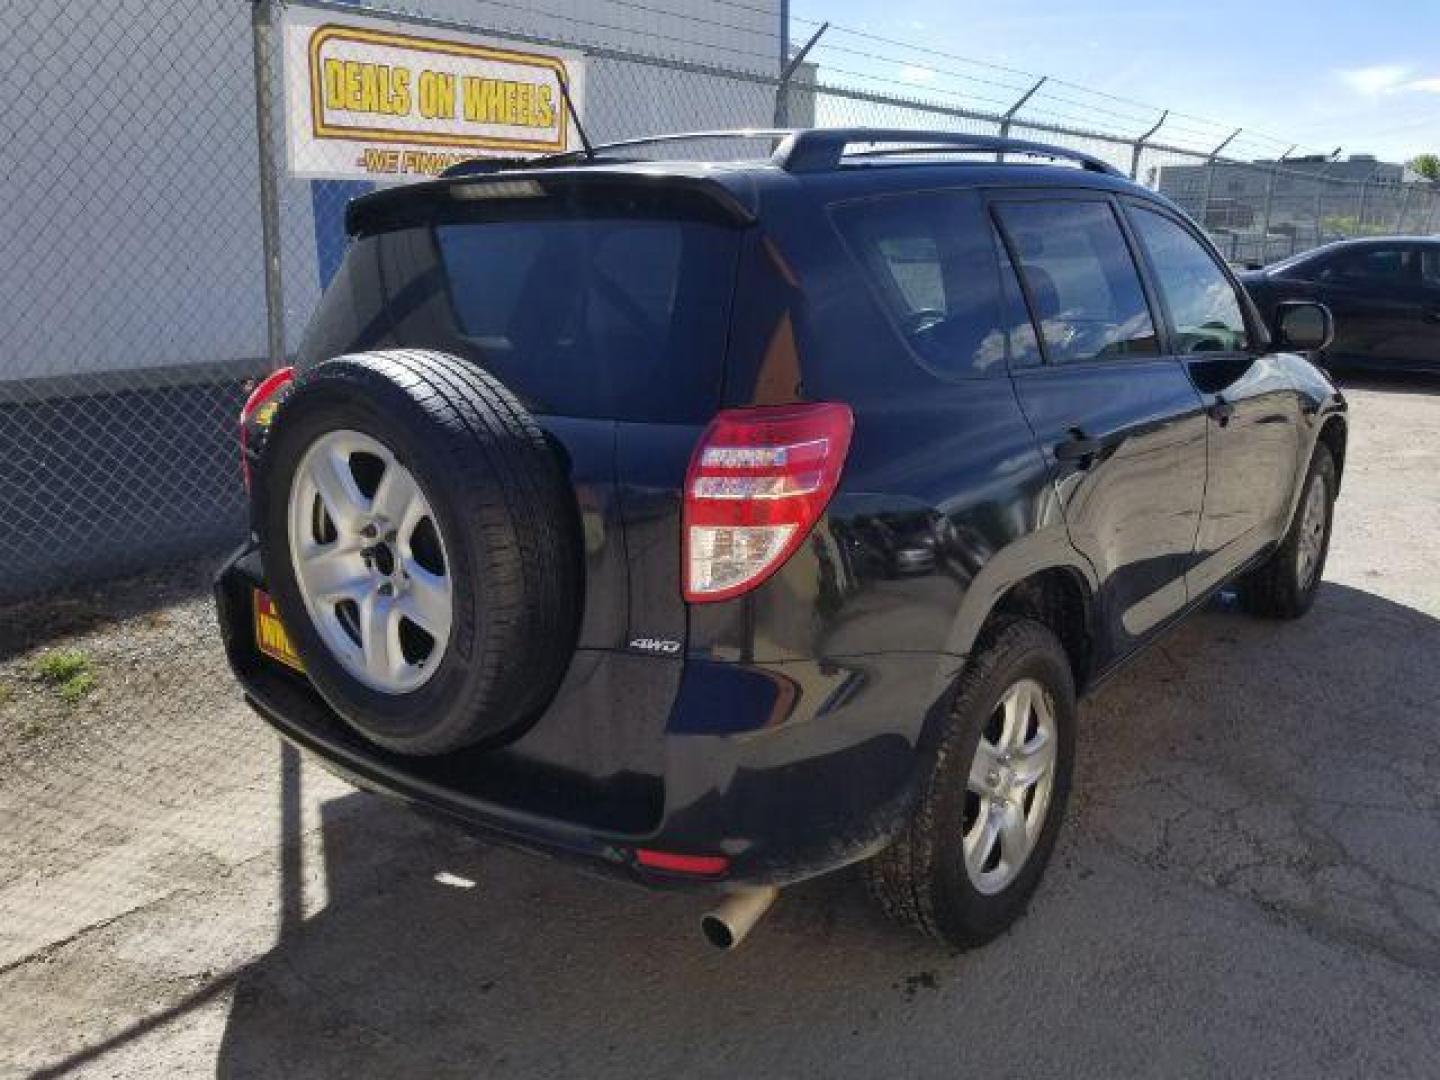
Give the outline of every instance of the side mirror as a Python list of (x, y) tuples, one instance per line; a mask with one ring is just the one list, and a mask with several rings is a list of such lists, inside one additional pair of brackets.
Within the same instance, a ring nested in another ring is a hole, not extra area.
[(1277, 305), (1275, 315), (1275, 344), (1277, 348), (1300, 351), (1319, 351), (1329, 346), (1334, 339), (1334, 324), (1332, 314), (1324, 304), (1310, 301), (1283, 301)]

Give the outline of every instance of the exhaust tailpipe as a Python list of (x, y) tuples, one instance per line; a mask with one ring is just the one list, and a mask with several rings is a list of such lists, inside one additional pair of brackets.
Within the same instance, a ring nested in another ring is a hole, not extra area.
[(714, 909), (702, 917), (701, 926), (703, 934), (712, 945), (722, 950), (731, 950), (739, 945), (768, 910), (779, 894), (775, 886), (745, 888), (731, 893)]

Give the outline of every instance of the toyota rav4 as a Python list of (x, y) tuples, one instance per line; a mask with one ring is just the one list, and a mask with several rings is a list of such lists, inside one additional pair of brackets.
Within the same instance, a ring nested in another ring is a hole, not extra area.
[(1296, 618), (1312, 605), (1321, 578), (1346, 451), (1346, 402), (1302, 352), (1326, 345), (1331, 317), (1317, 303), (1282, 303), (1269, 329), (1203, 234), (1175, 206), (1095, 158), (1060, 147), (967, 135), (859, 129), (733, 134), (766, 143), (754, 161), (647, 161), (660, 138), (524, 162), (463, 164), (437, 180), (367, 194), (348, 207), (349, 250), (289, 368), (256, 387), (240, 422), (254, 533), (217, 578), (228, 655), (251, 704), (288, 740), (361, 786), (434, 812), (484, 836), (655, 886), (707, 886), (724, 894), (704, 930), (720, 946), (738, 943), (783, 885), (858, 863), (886, 910), (955, 947), (988, 941), (1022, 912), (1053, 850), (1071, 782), (1079, 695), (1224, 587), (1257, 617)]

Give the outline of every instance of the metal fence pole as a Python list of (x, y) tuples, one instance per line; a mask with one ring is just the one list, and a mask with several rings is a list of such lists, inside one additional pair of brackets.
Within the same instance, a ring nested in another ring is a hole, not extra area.
[(1430, 202), (1430, 207), (1423, 230), (1423, 235), (1435, 234), (1437, 213), (1440, 209), (1440, 186), (1436, 186), (1429, 192)]
[(1316, 188), (1313, 212), (1315, 240), (1317, 246), (1323, 242), (1322, 226), (1323, 212), (1322, 200), (1325, 187), (1325, 177), (1331, 165), (1335, 164), (1343, 148), (1337, 148), (1331, 156), (1329, 161), (1323, 165), (1316, 175)]
[(1378, 164), (1361, 182), (1359, 191), (1356, 234), (1362, 236), (1366, 233), (1365, 224), (1368, 190), (1370, 184), (1379, 170)]
[(1212, 192), (1215, 167), (1218, 156), (1231, 142), (1241, 134), (1242, 129), (1238, 128), (1208, 155), (1204, 190), (1201, 204), (1200, 223), (1202, 228), (1208, 230), (1208, 210)]
[(828, 21), (823, 22), (802, 48), (783, 66), (775, 93), (774, 126), (778, 128), (788, 127), (789, 121), (789, 90), (791, 79), (809, 53), (830, 25)]
[(274, 113), (271, 85), (273, 66), (273, 0), (252, 0), (252, 48), (253, 52), (261, 230), (267, 324), (267, 355), (271, 368), (283, 367), (286, 361), (280, 223), (274, 132)]
[(1139, 137), (1133, 145), (1129, 175), (1132, 180), (1138, 181), (1138, 173), (1142, 152), (1148, 141), (1157, 133), (1168, 118), (1169, 110), (1164, 110), (1154, 125)]
[(780, 0), (779, 58), (778, 71), (782, 77), (789, 62), (790, 38), (790, 0)]
[[(1002, 114), (997, 133), (1000, 138), (1008, 138), (1013, 118), (1018, 112), (1046, 82), (1048, 77), (1041, 77), (1017, 100)], [(1003, 161), (1005, 156), (1003, 150), (996, 153), (996, 161)]]
[(1269, 263), (1269, 237), (1272, 215), (1274, 192), (1279, 168), (1297, 147), (1293, 144), (1272, 166), (1267, 181), (1262, 217), (1260, 263)]
[(1416, 186), (1415, 184), (1406, 184), (1401, 183), (1405, 190), (1404, 197), (1397, 212), (1394, 225), (1391, 231), (1398, 234), (1402, 231), (1403, 223), (1409, 207), (1411, 197)]

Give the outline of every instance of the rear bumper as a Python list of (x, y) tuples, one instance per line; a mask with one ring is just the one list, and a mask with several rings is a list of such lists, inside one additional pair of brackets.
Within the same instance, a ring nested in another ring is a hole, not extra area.
[[(912, 803), (922, 722), (937, 705), (941, 665), (936, 658), (913, 654), (760, 666), (642, 657), (622, 652), (588, 652), (571, 666), (585, 669), (572, 692), (584, 698), (587, 687), (612, 683), (629, 688), (643, 669), (653, 692), (673, 694), (666, 728), (650, 738), (656, 745), (632, 763), (610, 762), (602, 769), (580, 767), (531, 750), (530, 734), (501, 749), (465, 751), (433, 758), (409, 758), (382, 751), (360, 738), (334, 714), (303, 677), (260, 655), (253, 642), (252, 589), (265, 585), (257, 552), (247, 547), (232, 557), (216, 579), (217, 602), (227, 653), (249, 703), (282, 737), (359, 787), (395, 799), (492, 841), (577, 862), (592, 870), (653, 886), (684, 887), (699, 884), (786, 884), (839, 868), (878, 851), (896, 832)], [(639, 848), (683, 854), (726, 855), (727, 873), (708, 879), (662, 872), (639, 865)], [(594, 701), (597, 707), (614, 708), (615, 697)], [(534, 726), (537, 737), (547, 725), (548, 715)]]

